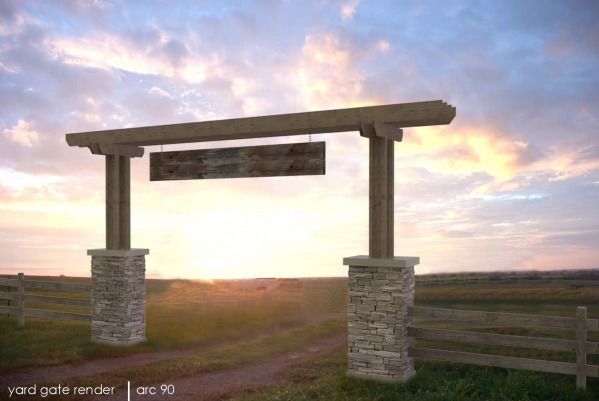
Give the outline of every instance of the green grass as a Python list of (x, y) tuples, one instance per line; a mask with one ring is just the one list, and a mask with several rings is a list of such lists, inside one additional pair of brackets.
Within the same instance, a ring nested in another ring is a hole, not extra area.
[(415, 367), (418, 374), (406, 384), (385, 384), (347, 378), (345, 374), (346, 364), (346, 351), (344, 347), (335, 350), (314, 360), (307, 361), (289, 371), (280, 385), (257, 393), (241, 395), (233, 399), (237, 401), (317, 401), (384, 401), (388, 400), (407, 401), (596, 401), (599, 397), (599, 384), (597, 380), (588, 380), (587, 391), (576, 391), (573, 376), (559, 375), (448, 363), (416, 362)]
[[(190, 355), (133, 367), (117, 368), (108, 373), (101, 374), (74, 381), (70, 381), (68, 385), (93, 386), (103, 383), (109, 383), (118, 388), (125, 388), (127, 380), (134, 378), (135, 383), (151, 383), (166, 382), (207, 372), (229, 368), (247, 363), (260, 361), (279, 354), (300, 349), (316, 342), (321, 338), (338, 333), (344, 330), (346, 323), (345, 319), (334, 318), (299, 328), (276, 331), (262, 337), (250, 340), (231, 343)], [(77, 397), (73, 401), (78, 401)]]
[[(219, 284), (180, 280), (147, 280), (147, 342), (130, 347), (112, 347), (90, 343), (90, 325), (84, 322), (60, 321), (28, 317), (24, 328), (17, 328), (15, 316), (0, 315), (0, 373), (20, 367), (50, 365), (124, 355), (135, 353), (194, 346), (203, 347), (251, 338), (270, 331), (303, 326), (311, 318), (301, 302), (289, 302), (284, 291), (274, 291), (270, 294), (254, 291), (245, 291)], [(30, 307), (81, 312), (81, 308), (61, 305), (36, 305)], [(313, 313), (320, 313), (327, 310), (317, 310)], [(46, 295), (58, 295), (47, 291)], [(69, 296), (66, 292), (59, 296)]]
[[(128, 380), (133, 380), (137, 383), (150, 383), (165, 382), (202, 373), (234, 367), (246, 363), (260, 361), (275, 355), (300, 349), (316, 342), (321, 338), (338, 333), (344, 330), (347, 322), (343, 319), (338, 317), (325, 320), (299, 328), (276, 330), (257, 338), (232, 342), (188, 355), (138, 366), (117, 368), (109, 372), (68, 381), (68, 386), (93, 386), (109, 383), (119, 389), (125, 388)], [(73, 396), (68, 399), (74, 401), (82, 401), (87, 398)], [(0, 398), (6, 395), (6, 389), (0, 389)], [(51, 386), (57, 383), (46, 383)]]

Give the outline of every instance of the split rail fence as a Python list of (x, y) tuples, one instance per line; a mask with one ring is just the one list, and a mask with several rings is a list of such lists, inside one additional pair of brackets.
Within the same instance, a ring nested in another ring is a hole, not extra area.
[(7, 300), (9, 304), (0, 306), (0, 313), (6, 313), (17, 316), (17, 321), (18, 327), (23, 327), (25, 323), (25, 317), (34, 317), (66, 320), (91, 321), (90, 313), (80, 313), (54, 310), (27, 308), (25, 304), (30, 303), (38, 304), (71, 305), (91, 308), (91, 302), (89, 298), (76, 298), (49, 296), (45, 295), (27, 293), (26, 290), (72, 292), (85, 292), (89, 293), (91, 286), (88, 284), (80, 283), (49, 281), (26, 280), (23, 273), (19, 273), (15, 278), (0, 278), (0, 287), (8, 287), (8, 292), (0, 292), (0, 300)]
[(409, 348), (409, 356), (418, 358), (506, 368), (511, 368), (544, 372), (576, 375), (576, 384), (578, 389), (586, 389), (586, 377), (599, 377), (599, 366), (587, 364), (587, 354), (599, 354), (599, 342), (587, 341), (587, 332), (599, 330), (599, 319), (587, 319), (586, 307), (578, 306), (576, 318), (464, 310), (423, 307), (409, 307), (409, 316), (437, 319), (445, 321), (457, 321), (470, 323), (527, 326), (538, 326), (556, 329), (576, 329), (576, 340), (557, 338), (534, 337), (430, 328), (412, 326), (408, 327), (408, 335), (415, 339), (501, 346), (557, 351), (576, 352), (576, 363), (503, 356), (419, 347), (413, 346)]

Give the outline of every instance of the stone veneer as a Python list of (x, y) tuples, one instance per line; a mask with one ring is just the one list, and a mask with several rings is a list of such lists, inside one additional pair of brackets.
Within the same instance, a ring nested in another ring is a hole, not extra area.
[(386, 259), (369, 258), (367, 255), (344, 258), (343, 265), (349, 265), (348, 290), (348, 376), (384, 382), (405, 382), (414, 375), (413, 359), (408, 357), (408, 307), (413, 305), (415, 279), (414, 274), (414, 266), (420, 262), (418, 257), (398, 257)]
[(93, 342), (115, 345), (129, 345), (145, 341), (145, 255), (150, 252), (146, 249), (113, 250), (101, 249), (90, 249), (87, 253), (92, 256), (91, 268), (92, 274), (91, 307), (91, 338)]

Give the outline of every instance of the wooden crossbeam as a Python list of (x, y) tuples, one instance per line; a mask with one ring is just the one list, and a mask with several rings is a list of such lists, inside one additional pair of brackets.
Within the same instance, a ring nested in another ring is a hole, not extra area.
[(403, 130), (392, 125), (391, 124), (383, 123), (379, 121), (375, 121), (374, 123), (362, 123), (360, 129), (360, 135), (363, 137), (370, 138), (379, 137), (393, 140), (399, 142), (401, 142), (403, 138)]
[(449, 124), (455, 116), (456, 112), (455, 108), (439, 100), (431, 101), (329, 110), (221, 120), (141, 127), (67, 134), (65, 139), (69, 145), (88, 147), (94, 143), (102, 143), (123, 144), (139, 146), (196, 142), (296, 135), (315, 133), (327, 133), (359, 130), (362, 123), (378, 121), (397, 127), (410, 127)]
[(124, 145), (118, 145), (107, 143), (93, 143), (88, 146), (92, 154), (106, 155), (122, 156), (131, 157), (142, 157), (144, 153), (144, 148), (132, 146)]
[(312, 143), (301, 143), (274, 145), (239, 147), (150, 153), (150, 181), (199, 179), (288, 176), (303, 175), (325, 175), (325, 142), (314, 142)]

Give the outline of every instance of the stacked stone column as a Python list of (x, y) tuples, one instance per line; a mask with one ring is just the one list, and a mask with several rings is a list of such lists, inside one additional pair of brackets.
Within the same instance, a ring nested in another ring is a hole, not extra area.
[(146, 337), (145, 326), (145, 255), (150, 252), (146, 249), (111, 250), (103, 249), (92, 249), (87, 252), (92, 258), (92, 280), (91, 299), (92, 333), (91, 337), (93, 342), (115, 345), (129, 345), (145, 341)]
[(414, 375), (413, 359), (408, 357), (408, 306), (413, 306), (415, 280), (414, 275), (414, 266), (420, 262), (418, 257), (398, 257), (386, 259), (371, 258), (367, 256), (344, 257), (344, 265), (349, 265), (348, 292), (348, 376), (386, 382), (405, 382)]

